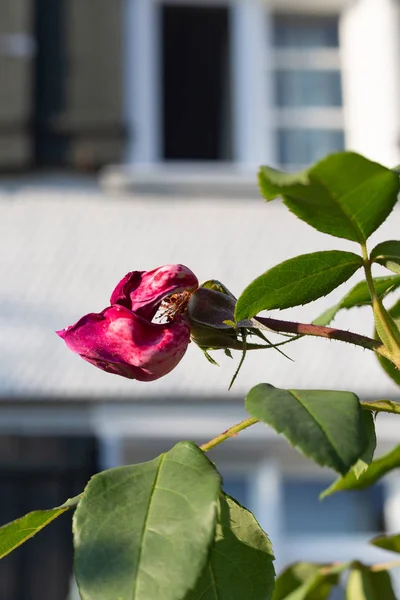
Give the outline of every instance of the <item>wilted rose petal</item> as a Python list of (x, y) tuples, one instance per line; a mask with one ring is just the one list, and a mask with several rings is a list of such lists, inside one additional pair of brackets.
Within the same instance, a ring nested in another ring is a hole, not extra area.
[(110, 300), (111, 305), (118, 304), (122, 305), (142, 316), (148, 319), (153, 318), (162, 300), (170, 295), (180, 293), (184, 291), (194, 291), (198, 286), (198, 282), (197, 278), (192, 271), (185, 266), (179, 264), (175, 264), (163, 266), (147, 272), (139, 271), (134, 271), (127, 274), (118, 284), (112, 294)]
[(92, 313), (83, 317), (74, 325), (57, 333), (66, 343), (68, 347), (89, 362), (106, 371), (141, 381), (151, 381), (159, 378), (168, 373), (179, 363), (186, 351), (189, 342), (190, 330), (186, 317), (179, 315), (172, 322), (165, 324), (159, 324), (151, 323), (123, 306), (112, 306), (99, 313)]

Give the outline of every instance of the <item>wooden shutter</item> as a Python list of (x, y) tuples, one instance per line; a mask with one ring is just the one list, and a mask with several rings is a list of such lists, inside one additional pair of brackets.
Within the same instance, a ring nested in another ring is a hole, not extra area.
[(83, 168), (96, 166), (110, 162), (121, 161), (123, 146), (123, 16), (124, 0), (68, 0), (66, 13), (68, 70), (67, 69), (65, 126), (70, 133), (70, 162)]
[(32, 35), (32, 0), (0, 0), (0, 169), (19, 168), (27, 165), (31, 162), (32, 154), (31, 124), (32, 110), (32, 68), (35, 52), (35, 41)]

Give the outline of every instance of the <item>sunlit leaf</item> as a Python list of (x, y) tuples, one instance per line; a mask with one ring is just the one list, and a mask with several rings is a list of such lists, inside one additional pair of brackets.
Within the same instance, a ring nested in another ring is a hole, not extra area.
[(353, 253), (333, 250), (301, 255), (283, 262), (269, 270), (254, 280), (244, 291), (239, 298), (236, 306), (235, 315), (237, 321), (252, 317), (263, 310), (282, 309), (304, 304), (326, 295), (350, 278), (362, 265), (361, 257)]
[(2, 558), (20, 546), (31, 538), (57, 518), (64, 513), (77, 505), (80, 497), (76, 497), (69, 500), (62, 505), (53, 509), (33, 511), (1, 527), (0, 528), (0, 558)]
[(266, 167), (261, 168), (259, 174), (259, 182), (262, 195), (269, 201), (281, 196), (287, 207), (301, 219), (319, 231), (357, 242), (362, 243), (382, 224), (394, 207), (400, 187), (399, 178), (395, 172), (352, 152), (342, 152), (329, 156), (305, 171), (298, 174), (288, 174)]

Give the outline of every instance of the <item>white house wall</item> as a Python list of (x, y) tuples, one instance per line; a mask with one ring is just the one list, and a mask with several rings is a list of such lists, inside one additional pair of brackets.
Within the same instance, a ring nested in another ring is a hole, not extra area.
[(395, 0), (361, 0), (349, 3), (348, 8), (343, 12), (341, 22), (342, 71), (346, 136), (346, 145), (351, 149), (362, 153), (374, 160), (393, 166), (400, 162), (400, 4)]
[[(13, 257), (0, 262), (0, 277), (8, 285), (1, 291), (0, 336), (2, 354), (0, 365), (0, 396), (37, 398), (62, 397), (145, 399), (156, 396), (170, 398), (226, 397), (229, 383), (240, 357), (231, 360), (218, 351), (215, 356), (221, 367), (210, 365), (196, 346), (191, 343), (181, 364), (168, 376), (150, 384), (135, 382), (105, 373), (89, 365), (67, 349), (53, 331), (76, 322), (84, 313), (102, 310), (108, 304), (110, 292), (127, 271), (151, 269), (162, 264), (183, 263), (193, 270), (200, 280), (215, 278), (221, 280), (237, 296), (251, 280), (276, 264), (297, 254), (332, 248), (354, 250), (351, 243), (321, 234), (296, 218), (278, 201), (267, 205), (261, 199), (229, 199), (158, 196), (118, 196), (94, 188), (27, 187), (0, 192), (0, 237), (4, 256)], [(272, 350), (250, 353), (230, 395), (243, 398), (251, 386), (263, 380), (281, 386), (351, 389), (365, 397), (397, 397), (398, 389), (380, 369), (374, 355), (365, 350), (337, 342), (307, 338), (286, 347), (292, 362)], [(310, 321), (336, 302), (361, 277), (357, 275), (330, 296), (310, 305), (289, 310), (281, 318)], [(368, 308), (340, 312), (335, 322), (337, 326), (368, 334), (372, 333), (372, 320)], [(371, 239), (371, 247), (377, 242), (398, 237), (399, 208)]]
[(262, 161), (272, 164), (276, 161), (274, 144), (272, 135), (267, 134), (273, 130), (273, 98), (271, 61), (266, 61), (271, 45), (271, 32), (269, 11), (263, 2), (255, 0), (251, 1), (238, 1), (231, 3), (230, 36), (231, 47), (233, 114), (234, 161), (240, 164), (251, 167), (258, 166)]
[(160, 85), (159, 43), (160, 43), (159, 3), (152, 0), (126, 0), (125, 11), (125, 21), (123, 25), (125, 58), (124, 71), (124, 111), (128, 135), (126, 149), (126, 163), (151, 164), (160, 160), (161, 106), (159, 99), (161, 94)]

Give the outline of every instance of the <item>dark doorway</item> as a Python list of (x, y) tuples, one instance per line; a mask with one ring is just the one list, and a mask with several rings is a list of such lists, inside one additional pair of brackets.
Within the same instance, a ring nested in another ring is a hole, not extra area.
[(164, 6), (162, 10), (163, 94), (163, 126), (164, 158), (178, 160), (231, 160), (231, 140), (229, 79), (228, 8), (222, 7)]
[(66, 108), (66, 77), (67, 73), (66, 40), (66, 9), (65, 0), (57, 0), (50, 2), (35, 1), (35, 35), (37, 43), (37, 52), (35, 64), (34, 127), (35, 161), (38, 166), (58, 166), (63, 165), (67, 162), (68, 139), (65, 133), (59, 127), (62, 115)]

